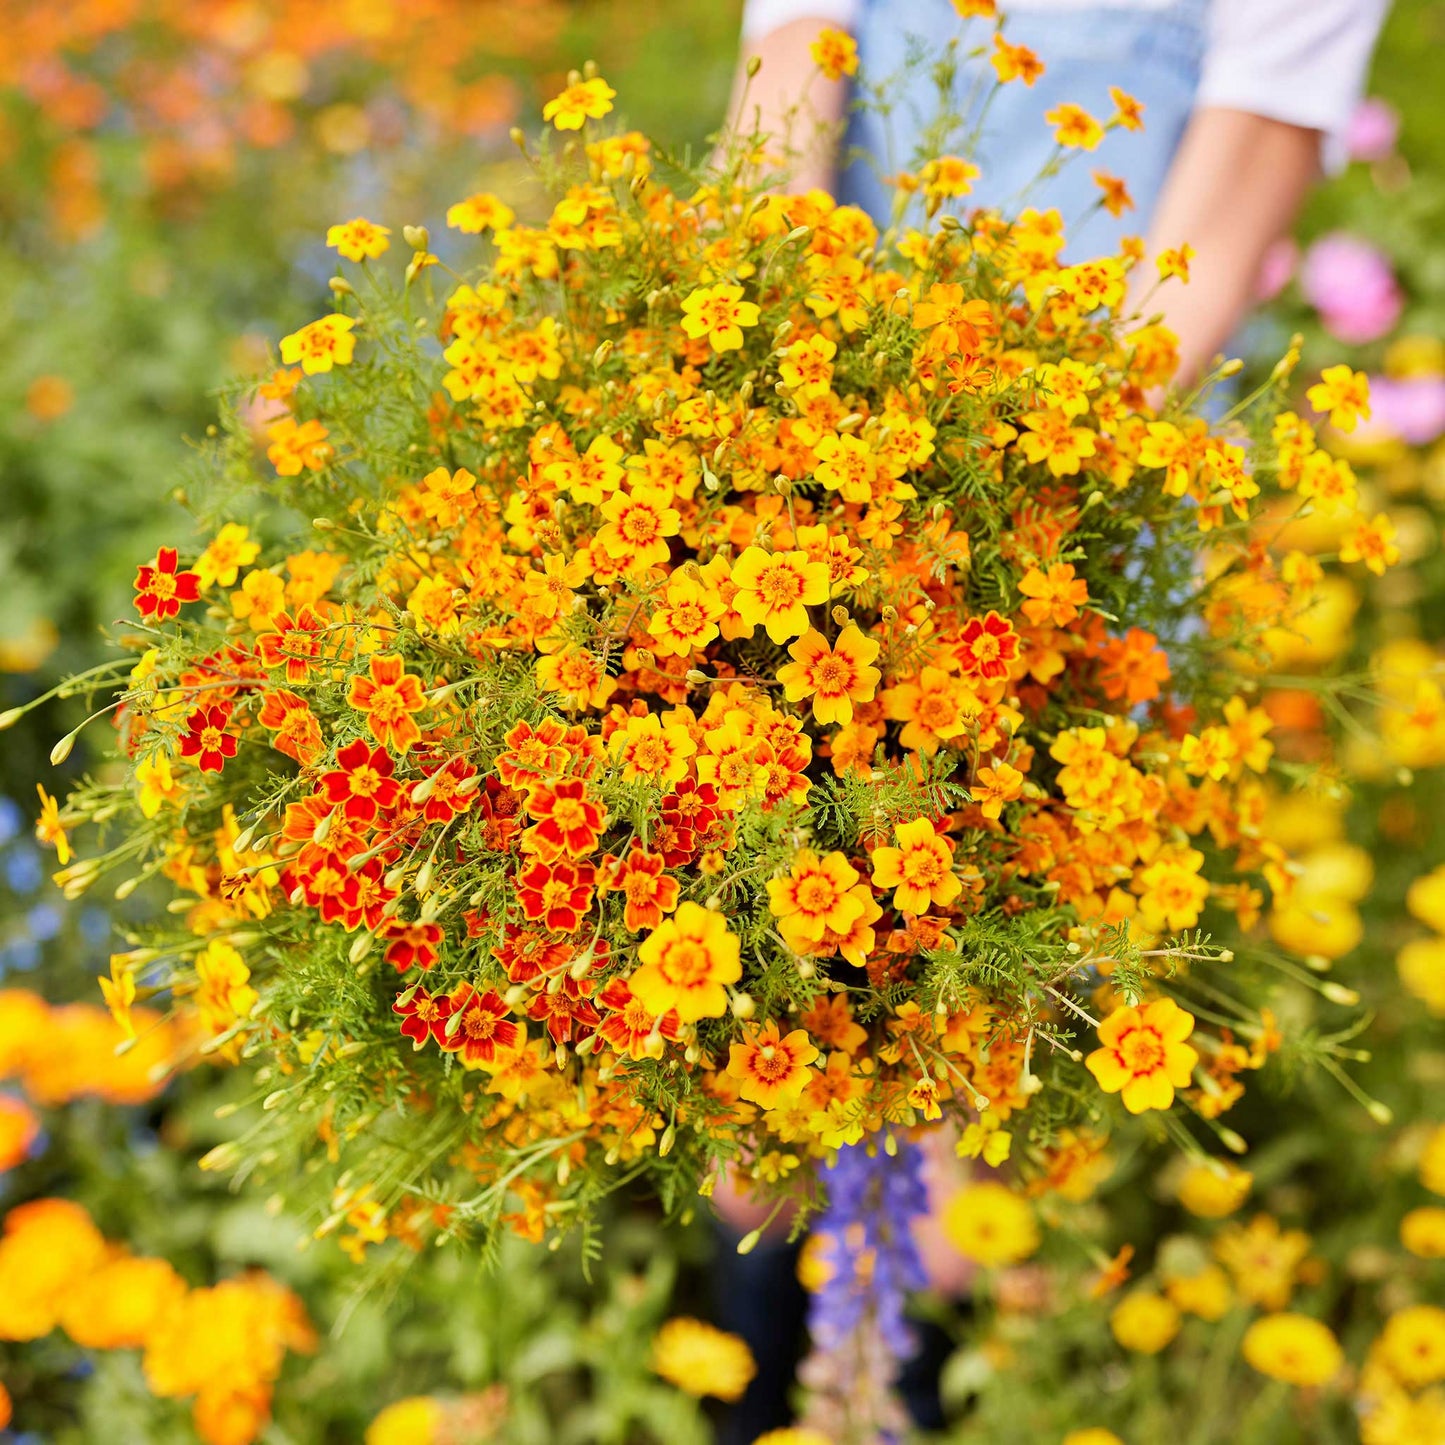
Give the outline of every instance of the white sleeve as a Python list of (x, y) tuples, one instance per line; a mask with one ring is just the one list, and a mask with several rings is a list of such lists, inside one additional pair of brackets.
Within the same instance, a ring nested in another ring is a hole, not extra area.
[(1325, 166), (1334, 170), (1344, 161), (1343, 134), (1363, 90), (1372, 53), (1389, 0), (1214, 0), (1210, 7), (1210, 32), (1196, 104), (1240, 110), (1323, 132)]
[(745, 45), (787, 24), (804, 19), (816, 20), (821, 30), (825, 25), (851, 32), (857, 21), (861, 0), (745, 0), (742, 21), (742, 40)]

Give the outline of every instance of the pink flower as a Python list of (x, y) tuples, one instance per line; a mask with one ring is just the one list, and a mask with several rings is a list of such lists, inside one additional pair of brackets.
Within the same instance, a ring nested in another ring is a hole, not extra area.
[(1346, 149), (1351, 160), (1369, 162), (1381, 160), (1393, 153), (1400, 129), (1400, 117), (1398, 111), (1388, 102), (1377, 97), (1370, 97), (1361, 101), (1354, 111), (1347, 128), (1345, 138)]
[(1367, 242), (1342, 232), (1332, 232), (1318, 239), (1305, 253), (1300, 276), (1301, 289), (1307, 302), (1317, 310), (1326, 328), (1338, 339), (1351, 345), (1379, 339), (1394, 327), (1403, 309), (1404, 298), (1385, 254)]
[(1259, 303), (1267, 302), (1277, 296), (1293, 277), (1300, 258), (1299, 247), (1292, 237), (1284, 237), (1273, 243), (1265, 253), (1255, 285), (1255, 300)]
[(1370, 377), (1371, 420), (1360, 425), (1357, 435), (1365, 441), (1393, 437), (1413, 446), (1426, 446), (1445, 433), (1445, 375), (1423, 375), (1399, 379), (1377, 376)]

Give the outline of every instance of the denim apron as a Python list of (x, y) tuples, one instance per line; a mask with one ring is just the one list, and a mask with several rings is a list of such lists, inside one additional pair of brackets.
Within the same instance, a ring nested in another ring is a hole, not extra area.
[[(1004, 38), (1032, 49), (1047, 68), (1031, 88), (1016, 80), (1001, 87), (988, 104), (974, 161), (983, 169), (969, 196), (950, 207), (991, 206), (1010, 214), (1023, 205), (1059, 209), (1066, 226), (1071, 259), (1114, 251), (1123, 236), (1144, 234), (1193, 107), (1206, 41), (1207, 0), (1177, 0), (1162, 10), (1103, 5), (1078, 9), (1005, 11)], [(870, 107), (850, 114), (845, 149), (865, 152), (845, 168), (841, 198), (868, 211), (880, 228), (891, 223), (894, 193), (880, 182), (882, 174), (918, 165), (925, 129), (939, 114), (939, 92), (932, 71), (949, 40), (962, 35), (950, 103), (973, 127), (994, 80), (991, 33), (984, 21), (961, 22), (949, 0), (864, 0), (857, 35), (862, 72), (870, 86), (883, 85), (887, 116)], [(1081, 106), (1102, 123), (1114, 113), (1109, 87), (1118, 86), (1144, 104), (1144, 131), (1112, 130), (1094, 152), (1072, 152), (1060, 173), (1030, 186), (1055, 147), (1045, 113), (1066, 100)], [(1095, 206), (1100, 193), (1090, 173), (1101, 169), (1124, 179), (1137, 207), (1117, 219)], [(986, 53), (969, 59), (967, 51), (983, 48)]]

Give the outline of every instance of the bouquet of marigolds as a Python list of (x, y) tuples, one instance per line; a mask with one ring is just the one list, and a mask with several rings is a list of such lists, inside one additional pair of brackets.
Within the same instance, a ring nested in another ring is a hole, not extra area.
[[(1382, 570), (1392, 548), (1386, 520), (1357, 514), (1350, 467), (1315, 447), (1307, 424), (1270, 406), (1292, 363), (1211, 425), (1196, 412), (1222, 375), (1160, 402), (1176, 362), (1171, 335), (1149, 315), (1141, 251), (1065, 264), (1057, 213), (958, 215), (975, 171), (965, 156), (939, 155), (902, 176), (891, 230), (821, 193), (777, 194), (757, 135), (740, 139), (717, 170), (689, 172), (608, 122), (614, 91), (589, 72), (545, 107), (556, 136), (530, 157), (556, 201), (534, 225), (489, 193), (451, 207), (457, 266), (442, 263), (426, 230), (354, 220), (334, 227), (333, 308), (280, 341), (280, 365), (202, 450), (184, 495), (206, 529), (203, 547), (166, 547), (139, 568), (121, 658), (75, 680), (115, 726), (114, 761), (43, 812), (72, 895), (104, 878), (122, 898), (159, 876), (172, 890), (163, 921), (135, 932), (102, 986), (121, 1024), (180, 1018), (191, 1052), (251, 1068), (262, 1122), (209, 1163), (324, 1186), (323, 1230), (354, 1226), (362, 1243), (515, 1230), (541, 1241), (588, 1222), (603, 1195), (643, 1175), (678, 1215), (725, 1172), (801, 1217), (825, 1201), (828, 1163), (856, 1146), (881, 1159), (933, 1121), (952, 1120), (961, 1153), (1009, 1166), (1019, 1187), (1078, 1191), (1117, 1121), (1147, 1113), (1196, 1156), (1210, 1136), (1244, 1147), (1220, 1119), (1272, 1051), (1335, 1062), (1328, 1039), (1281, 1032), (1265, 1006), (1274, 958), (1249, 939), (1267, 899), (1289, 899), (1291, 864), (1263, 826), (1274, 751), (1257, 693), (1273, 646), (1307, 624), (1322, 568), (1258, 519), (1326, 511), (1345, 519), (1346, 549)], [(1369, 407), (1362, 377), (1337, 367), (1309, 394), (1344, 429)], [(1055, 113), (1061, 154), (1096, 143), (1102, 123), (1070, 106)], [(1159, 259), (1162, 274), (1188, 274), (1184, 249)], [(1127, 96), (1107, 126), (1138, 124)]]

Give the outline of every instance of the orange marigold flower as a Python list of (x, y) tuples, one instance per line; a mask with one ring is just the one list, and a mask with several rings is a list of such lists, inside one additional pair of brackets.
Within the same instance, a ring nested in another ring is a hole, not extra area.
[(674, 1009), (683, 1022), (722, 1016), (727, 1008), (726, 986), (741, 978), (740, 943), (720, 913), (687, 900), (644, 941), (637, 952), (641, 965), (628, 980), (634, 996), (655, 1017)]
[(329, 431), (319, 420), (309, 419), (299, 424), (294, 417), (286, 416), (271, 424), (266, 431), (269, 442), (267, 456), (279, 476), (298, 476), (303, 469), (315, 471), (323, 470), (334, 456), (334, 449), (328, 442)]
[(622, 893), (625, 899), (624, 925), (633, 931), (658, 927), (676, 905), (679, 889), (678, 881), (664, 874), (665, 859), (662, 855), (647, 852), (635, 842), (625, 860), (616, 862), (609, 874), (603, 873), (608, 888)]
[(879, 847), (872, 854), (872, 883), (882, 890), (894, 889), (894, 905), (904, 913), (922, 915), (933, 903), (943, 908), (962, 893), (962, 882), (953, 872), (953, 846), (946, 838), (939, 836), (932, 821), (922, 818), (895, 826), (896, 847)]
[(1045, 114), (1045, 121), (1055, 127), (1055, 141), (1060, 147), (1092, 151), (1096, 149), (1104, 137), (1104, 129), (1096, 119), (1078, 105), (1063, 101)]
[(853, 38), (845, 32), (832, 28), (824, 28), (810, 47), (811, 56), (821, 72), (829, 80), (835, 81), (857, 74), (859, 64), (857, 45)]
[(851, 723), (855, 704), (872, 701), (882, 674), (872, 663), (879, 653), (880, 643), (865, 637), (851, 621), (831, 646), (823, 635), (812, 628), (788, 649), (794, 661), (777, 668), (776, 679), (784, 685), (786, 699), (792, 703), (811, 696), (813, 716), (819, 724)]
[(1026, 46), (1009, 44), (997, 31), (994, 37), (994, 54), (990, 58), (1000, 83), (1008, 83), (1021, 79), (1026, 86), (1031, 87), (1044, 72), (1045, 67), (1036, 54)]
[(284, 688), (264, 693), (258, 720), (263, 727), (276, 733), (273, 745), (277, 750), (306, 766), (314, 762), (324, 749), (319, 722), (304, 698)]
[(576, 932), (592, 904), (596, 871), (591, 864), (576, 864), (562, 857), (551, 861), (536, 859), (515, 877), (517, 898), (527, 919), (544, 923), (556, 933)]
[(1102, 170), (1094, 170), (1090, 175), (1101, 191), (1100, 203), (1110, 214), (1116, 217), (1122, 216), (1125, 211), (1134, 209), (1135, 204), (1128, 190), (1125, 180)]
[(1105, 1092), (1120, 1093), (1126, 1109), (1133, 1114), (1171, 1107), (1176, 1089), (1188, 1087), (1199, 1055), (1186, 1041), (1193, 1031), (1195, 1018), (1168, 997), (1140, 1007), (1120, 1006), (1097, 1027), (1101, 1047), (1087, 1056), (1085, 1064)]
[(136, 593), (135, 605), (141, 617), (158, 622), (177, 616), (182, 604), (199, 600), (201, 580), (194, 571), (177, 571), (178, 555), (176, 548), (159, 548), (155, 563), (139, 565), (134, 585)]
[(730, 1045), (727, 1075), (738, 1081), (740, 1097), (768, 1110), (781, 1103), (798, 1097), (806, 1087), (811, 1076), (809, 1066), (818, 1056), (819, 1052), (803, 1029), (796, 1029), (782, 1037), (776, 1020), (770, 1020), (763, 1028), (745, 1030), (743, 1042)]
[(1087, 581), (1076, 577), (1075, 568), (1067, 563), (1051, 564), (1046, 573), (1036, 567), (1030, 568), (1019, 584), (1019, 591), (1026, 599), (1020, 609), (1031, 623), (1041, 626), (1046, 622), (1056, 627), (1064, 627), (1079, 615), (1079, 609), (1088, 599)]
[(371, 735), (381, 744), (403, 754), (420, 740), (421, 731), (413, 716), (427, 706), (419, 678), (404, 671), (404, 662), (400, 654), (372, 655), (369, 661), (369, 676), (356, 676), (351, 679), (347, 700), (351, 707), (366, 714)]
[(528, 814), (537, 821), (523, 836), (522, 846), (527, 851), (549, 860), (565, 853), (573, 857), (583, 857), (594, 850), (607, 820), (606, 809), (590, 800), (585, 782), (580, 779), (565, 779), (552, 784), (538, 784), (529, 791), (526, 806)]
[(1117, 109), (1109, 124), (1140, 132), (1144, 127), (1142, 116), (1144, 105), (1119, 87), (1111, 86), (1108, 94)]

